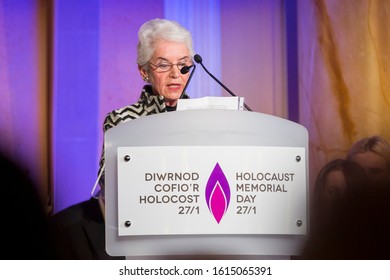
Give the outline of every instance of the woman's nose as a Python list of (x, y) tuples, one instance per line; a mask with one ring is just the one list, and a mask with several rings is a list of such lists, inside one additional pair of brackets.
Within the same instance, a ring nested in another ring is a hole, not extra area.
[(181, 75), (178, 65), (173, 65), (173, 66), (170, 71), (170, 75), (172, 78), (176, 78), (180, 77), (180, 73)]

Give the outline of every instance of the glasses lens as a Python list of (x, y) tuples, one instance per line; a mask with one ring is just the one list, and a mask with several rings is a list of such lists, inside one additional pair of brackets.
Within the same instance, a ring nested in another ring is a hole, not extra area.
[(185, 63), (178, 63), (177, 66), (179, 69), (180, 70), (184, 67), (188, 65)]
[(155, 71), (160, 73), (169, 71), (171, 70), (173, 66), (177, 66), (180, 71), (183, 67), (187, 66), (191, 63), (183, 62), (182, 62), (175, 64), (165, 63), (161, 63), (156, 65), (150, 62), (149, 62), (155, 69)]
[(168, 64), (160, 64), (156, 66), (156, 71), (159, 72), (164, 72), (169, 71), (172, 67), (174, 65)]

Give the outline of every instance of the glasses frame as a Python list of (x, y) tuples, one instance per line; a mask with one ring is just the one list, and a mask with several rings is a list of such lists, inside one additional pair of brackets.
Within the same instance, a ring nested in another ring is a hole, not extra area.
[[(163, 73), (168, 72), (172, 70), (173, 66), (177, 66), (177, 67), (179, 70), (180, 71), (183, 67), (188, 66), (192, 66), (193, 65), (192, 61), (188, 60), (190, 61), (187, 63), (190, 63), (189, 65), (186, 63), (184, 62), (179, 62), (175, 64), (167, 62), (164, 62), (159, 64), (155, 64), (149, 61), (148, 60), (148, 64), (152, 65), (154, 68), (153, 70), (157, 72), (158, 73)], [(168, 70), (162, 70), (158, 68), (162, 65), (168, 65), (170, 66)]]

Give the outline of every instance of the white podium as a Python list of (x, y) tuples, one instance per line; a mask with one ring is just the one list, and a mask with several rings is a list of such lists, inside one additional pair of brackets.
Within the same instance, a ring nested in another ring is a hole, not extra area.
[(309, 226), (308, 199), (308, 134), (304, 126), (275, 116), (252, 112), (231, 110), (198, 109), (172, 112), (144, 117), (121, 124), (105, 133), (105, 147), (106, 251), (113, 256), (126, 256), (130, 258), (156, 258), (188, 256), (216, 258), (230, 256), (237, 258), (287, 257), (299, 254), (306, 237)]

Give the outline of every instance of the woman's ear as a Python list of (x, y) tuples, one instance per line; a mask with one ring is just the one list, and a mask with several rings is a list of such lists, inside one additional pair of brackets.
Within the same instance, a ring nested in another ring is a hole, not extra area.
[(143, 67), (139, 66), (138, 67), (138, 68), (140, 72), (142, 78), (146, 83), (150, 83), (150, 82), (149, 78), (148, 73)]
[(142, 66), (138, 65), (138, 69), (141, 75), (142, 79), (143, 79), (148, 76), (148, 73), (147, 72)]

